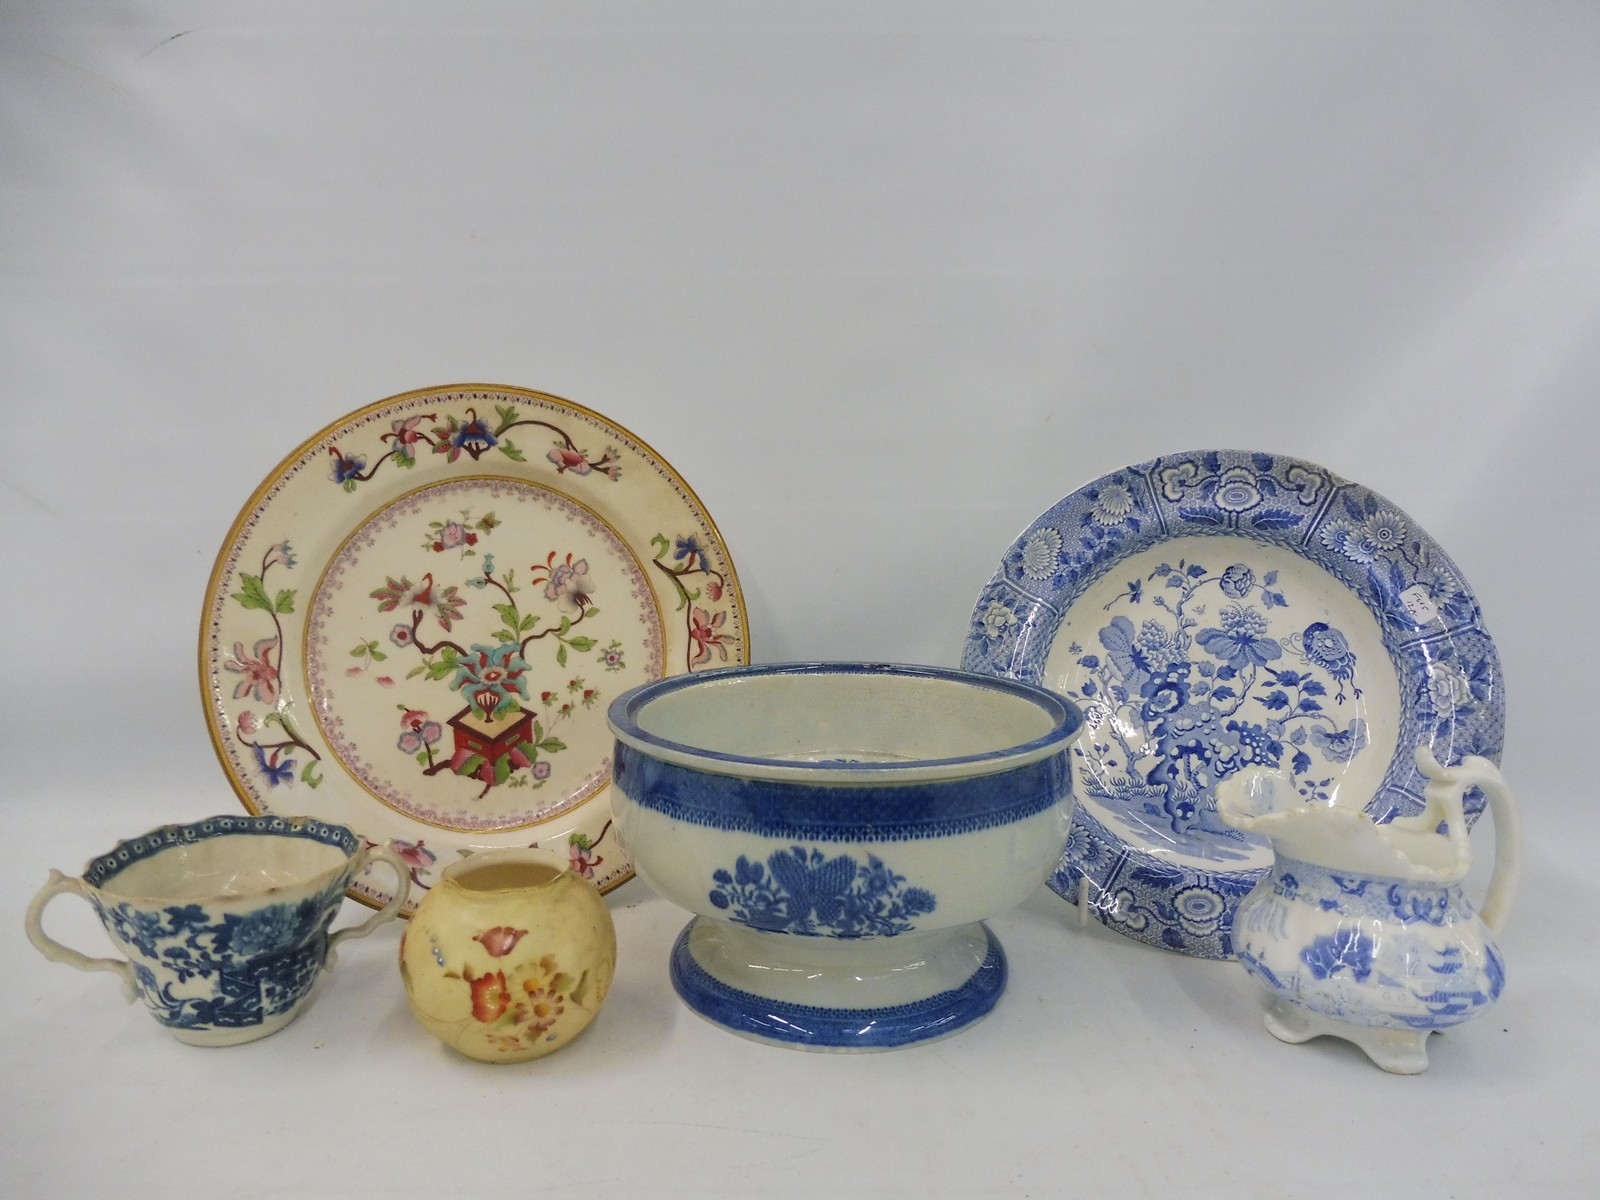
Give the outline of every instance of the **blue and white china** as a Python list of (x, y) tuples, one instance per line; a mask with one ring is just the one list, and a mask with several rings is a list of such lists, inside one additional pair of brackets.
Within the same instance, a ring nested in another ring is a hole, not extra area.
[[(1271, 865), (1271, 851), (1260, 838), (1225, 825), (1216, 812), (1215, 786), (1252, 765), (1283, 769), (1302, 798), (1365, 809), (1378, 822), (1419, 810), (1426, 781), (1411, 756), (1414, 746), (1430, 747), (1446, 763), (1471, 755), (1499, 760), (1505, 719), (1498, 658), (1474, 596), (1454, 563), (1407, 514), (1380, 496), (1307, 461), (1259, 452), (1207, 450), (1166, 456), (1111, 472), (1064, 498), (1021, 533), (976, 601), (962, 660), (966, 670), (1050, 686), (1079, 703), (1085, 719), (1075, 752), (1080, 769), (1078, 816), (1051, 887), (1118, 932), (1151, 944), (1210, 958), (1231, 957), (1233, 911)], [(1465, 810), (1470, 823), (1484, 802), (1473, 792)]]
[[(322, 969), (333, 966), (337, 944), (347, 938), (365, 936), (398, 914), (409, 893), (409, 869), (392, 846), (372, 847), (346, 828), (298, 816), (218, 816), (192, 824), (166, 826), (125, 842), (91, 861), (79, 879), (54, 870), (25, 915), (28, 938), (46, 958), (82, 969), (111, 971), (121, 977), (126, 1000), (142, 998), (152, 1015), (180, 1041), (203, 1046), (235, 1045), (268, 1036), (298, 1016)], [(41, 927), (48, 901), (62, 893), (78, 894), (91, 904), (123, 958), (93, 958), (56, 942)], [(394, 898), (361, 924), (329, 933), (354, 875), (381, 861), (398, 876)]]
[[(1302, 796), (1288, 771), (1255, 766), (1228, 778), (1217, 787), (1218, 814), (1231, 826), (1268, 839), (1276, 851), (1272, 869), (1238, 907), (1232, 934), (1238, 959), (1272, 996), (1265, 1023), (1274, 1036), (1293, 1044), (1326, 1034), (1352, 1041), (1386, 1071), (1411, 1075), (1427, 1068), (1426, 1037), (1478, 1015), (1498, 998), (1505, 981), (1504, 965), (1493, 938), (1508, 914), (1520, 868), (1520, 823), (1513, 797), (1493, 763), (1473, 755), (1454, 767), (1441, 767), (1427, 747), (1417, 749), (1415, 763), (1427, 780), (1423, 810), (1379, 825), (1361, 811)], [(1487, 795), (1495, 824), (1496, 860), (1481, 913), (1475, 913), (1461, 886), (1472, 862), (1462, 796), (1473, 787)]]
[(1069, 750), (1082, 718), (1074, 706), (1042, 688), (940, 668), (861, 664), (807, 664), (732, 668), (645, 684), (616, 699), (608, 713), (616, 738), (613, 806), (620, 834), (642, 878), (662, 895), (697, 914), (671, 952), (672, 983), (690, 1009), (737, 1034), (787, 1046), (826, 1050), (886, 1049), (952, 1034), (989, 1012), (1006, 986), (1004, 951), (982, 920), (1016, 905), (1042, 883), (1058, 861), (1069, 830), (1073, 804)]

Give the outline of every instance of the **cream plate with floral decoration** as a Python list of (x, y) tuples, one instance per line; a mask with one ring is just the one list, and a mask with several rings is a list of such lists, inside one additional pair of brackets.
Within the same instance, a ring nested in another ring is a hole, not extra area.
[[(510, 387), (467, 385), (405, 393), (353, 413), (304, 442), (267, 477), (235, 520), (210, 577), (201, 632), (201, 677), (211, 738), (231, 782), (249, 811), (306, 814), (354, 828), (371, 843), (392, 839), (409, 865), (418, 898), (450, 863), (482, 849), (532, 845), (563, 850), (579, 872), (605, 890), (627, 880), (633, 869), (612, 829), (609, 794), (612, 742), (605, 715), (610, 697), (653, 678), (749, 661), (744, 606), (731, 559), (703, 505), (670, 465), (634, 435), (598, 414), (554, 396)], [(375, 904), (390, 898), (384, 877), (357, 878), (351, 894)]]

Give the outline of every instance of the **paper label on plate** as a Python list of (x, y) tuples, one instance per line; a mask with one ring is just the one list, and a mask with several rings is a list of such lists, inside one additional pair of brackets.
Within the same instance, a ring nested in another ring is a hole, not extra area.
[(1400, 593), (1399, 599), (1406, 611), (1420, 626), (1439, 619), (1438, 611), (1427, 588), (1420, 584), (1416, 584)]

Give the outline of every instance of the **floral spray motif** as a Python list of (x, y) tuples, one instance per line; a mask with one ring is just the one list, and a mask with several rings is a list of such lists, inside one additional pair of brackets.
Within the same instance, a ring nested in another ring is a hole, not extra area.
[[(1121, 802), (1181, 833), (1194, 829), (1227, 834), (1209, 801), (1216, 783), (1250, 766), (1288, 766), (1304, 797), (1325, 800), (1337, 770), (1367, 748), (1367, 727), (1360, 715), (1341, 720), (1336, 710), (1360, 697), (1356, 658), (1345, 635), (1326, 621), (1311, 622), (1293, 637), (1273, 637), (1273, 612), (1292, 607), (1273, 570), (1258, 577), (1249, 565), (1237, 562), (1218, 572), (1201, 563), (1183, 560), (1158, 565), (1147, 578), (1134, 580), (1104, 608), (1121, 610), (1097, 633), (1103, 655), (1074, 648), (1086, 676), (1073, 696), (1085, 704), (1092, 727), (1115, 742), (1097, 748), (1102, 762), (1125, 769), (1109, 781), (1089, 780), (1099, 798)], [(1319, 773), (1317, 760), (1332, 766)]]
[(865, 866), (846, 853), (829, 858), (819, 850), (797, 846), (771, 854), (764, 864), (740, 854), (732, 871), (716, 869), (708, 899), (716, 908), (728, 911), (733, 920), (758, 929), (796, 934), (839, 937), (888, 936), (911, 931), (916, 918), (932, 912), (938, 907), (934, 894), (924, 888), (906, 885), (906, 878), (890, 870), (876, 855), (868, 854)]
[[(568, 667), (570, 655), (595, 652), (598, 640), (575, 630), (599, 614), (588, 560), (554, 551), (531, 567), (524, 584), (513, 569), (497, 570), (494, 554), (479, 555), (478, 547), (501, 525), (492, 512), (476, 518), (467, 510), (458, 519), (432, 520), (420, 546), (426, 553), (481, 561), (475, 571), (460, 584), (447, 583), (430, 569), (414, 584), (409, 575), (390, 576), (370, 593), (379, 613), (408, 617), (392, 627), (388, 640), (400, 649), (417, 653), (423, 661), (406, 675), (406, 681), (445, 682), (466, 704), (441, 722), (422, 707), (402, 703), (397, 749), (415, 758), (426, 775), (447, 771), (482, 783), (480, 797), (502, 784), (537, 788), (552, 776), (551, 758), (567, 746), (552, 730), (573, 713), (573, 702), (553, 703), (558, 693), (544, 689), (535, 708), (529, 681), (534, 669), (527, 656), (537, 644), (552, 645), (557, 668)], [(445, 636), (431, 642), (434, 625), (445, 635), (473, 617), (483, 607), (498, 619), (489, 640), (463, 644)], [(601, 696), (579, 676), (570, 676), (565, 691), (590, 708)], [(601, 666), (610, 671), (622, 667), (624, 648), (615, 639), (599, 653)], [(554, 614), (524, 610), (521, 599), (530, 588), (537, 589)], [(470, 591), (486, 593), (488, 605), (473, 605)], [(441, 745), (448, 727), (452, 744)]]
[(728, 615), (726, 610), (712, 611), (710, 607), (723, 599), (727, 584), (726, 576), (713, 568), (706, 549), (696, 534), (683, 535), (671, 540), (660, 533), (651, 540), (655, 555), (652, 565), (668, 579), (678, 595), (677, 611), (684, 614), (689, 640), (684, 669), (692, 671), (717, 661), (729, 662), (728, 645), (735, 640), (725, 628)]
[(488, 1062), (516, 1062), (548, 1054), (582, 1031), (597, 1013), (612, 980), (616, 950), (614, 929), (607, 907), (597, 891), (560, 855), (535, 849), (487, 851), (452, 864), (418, 907), (401, 946), (401, 969), (413, 1013), (430, 1032), (466, 1055)]
[[(301, 735), (287, 710), (281, 706), (282, 676), (283, 617), (296, 611), (297, 593), (293, 588), (268, 589), (267, 576), (277, 568), (292, 572), (297, 561), (289, 541), (281, 541), (268, 547), (256, 573), (240, 573), (240, 591), (231, 594), (231, 599), (248, 611), (265, 613), (273, 633), (256, 641), (247, 653), (242, 642), (234, 642), (231, 657), (222, 664), (225, 672), (241, 676), (232, 694), (235, 700), (252, 700), (268, 709), (263, 716), (244, 708), (235, 719), (234, 734), (254, 755), (258, 771), (271, 787), (292, 785), (297, 779), (314, 789), (322, 782), (317, 770), (320, 755)], [(303, 752), (308, 759), (297, 775), (295, 752)]]

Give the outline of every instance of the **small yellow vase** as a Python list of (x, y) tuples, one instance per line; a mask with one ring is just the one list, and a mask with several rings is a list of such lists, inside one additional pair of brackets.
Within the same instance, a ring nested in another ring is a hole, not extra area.
[(438, 885), (424, 897), (409, 923), (400, 947), (400, 968), (414, 1016), (430, 1033), (465, 1055), (486, 1062), (520, 1062), (552, 1053), (581, 1032), (597, 1014), (614, 975), (617, 942), (609, 909), (594, 886), (571, 869), (569, 859), (539, 849), (505, 849), (477, 853), (446, 868)]

